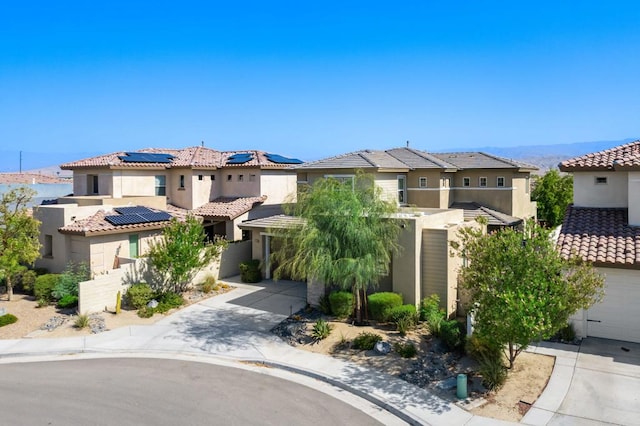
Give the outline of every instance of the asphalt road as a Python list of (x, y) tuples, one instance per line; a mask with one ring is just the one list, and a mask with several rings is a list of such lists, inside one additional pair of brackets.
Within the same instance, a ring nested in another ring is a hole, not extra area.
[(306, 386), (278, 378), (246, 370), (202, 363), (163, 359), (110, 358), (7, 364), (0, 365), (0, 425), (203, 425), (341, 425), (376, 425), (381, 423), (350, 405)]

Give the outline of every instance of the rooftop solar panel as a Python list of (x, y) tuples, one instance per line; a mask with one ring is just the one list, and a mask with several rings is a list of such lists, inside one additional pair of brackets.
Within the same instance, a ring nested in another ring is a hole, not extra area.
[(274, 163), (281, 164), (301, 164), (304, 162), (298, 159), (285, 157), (277, 154), (270, 154), (268, 153), (265, 155), (268, 160)]
[(132, 206), (130, 207), (118, 207), (114, 208), (115, 211), (123, 215), (131, 214), (135, 214), (152, 213), (153, 211), (146, 207), (142, 206)]
[(115, 215), (105, 216), (105, 219), (113, 225), (117, 226), (135, 224), (144, 223), (148, 221), (138, 214), (126, 214), (124, 215)]
[(243, 164), (248, 162), (252, 160), (254, 154), (250, 153), (238, 153), (240, 154), (235, 154), (231, 156), (227, 159), (227, 164)]
[(170, 154), (162, 153), (154, 153), (132, 152), (126, 152), (124, 156), (118, 157), (124, 162), (151, 163), (170, 163), (174, 156)]
[(140, 216), (144, 218), (147, 222), (153, 222), (166, 221), (171, 219), (172, 217), (171, 215), (165, 212), (150, 212), (148, 213), (141, 213)]

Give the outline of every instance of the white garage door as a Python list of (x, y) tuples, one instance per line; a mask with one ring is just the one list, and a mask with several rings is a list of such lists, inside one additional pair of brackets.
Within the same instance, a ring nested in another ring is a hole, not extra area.
[(640, 343), (640, 271), (605, 268), (598, 268), (606, 277), (605, 296), (602, 303), (593, 306), (587, 312), (587, 335), (589, 336), (635, 342)]

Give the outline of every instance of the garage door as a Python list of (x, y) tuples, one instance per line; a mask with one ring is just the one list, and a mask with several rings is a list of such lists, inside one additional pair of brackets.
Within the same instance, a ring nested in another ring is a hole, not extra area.
[(640, 343), (640, 271), (599, 268), (600, 272), (604, 273), (606, 278), (605, 296), (603, 302), (593, 306), (587, 312), (587, 335), (589, 336), (635, 342)]

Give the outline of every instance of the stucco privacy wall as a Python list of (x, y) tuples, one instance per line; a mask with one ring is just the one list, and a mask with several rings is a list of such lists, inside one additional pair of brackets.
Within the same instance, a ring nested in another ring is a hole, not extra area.
[[(124, 294), (129, 285), (136, 282), (144, 282), (148, 269), (147, 265), (148, 259), (144, 258), (138, 259), (123, 259), (121, 261), (122, 266), (118, 269), (112, 270), (107, 274), (96, 276), (93, 280), (79, 283), (79, 302), (78, 311), (84, 313), (101, 312), (105, 310), (114, 311), (118, 291)], [(238, 263), (251, 259), (251, 241), (243, 241), (229, 244), (227, 248), (222, 254), (219, 262), (214, 262), (196, 274), (192, 283), (200, 283), (208, 274), (221, 279), (239, 274)]]

